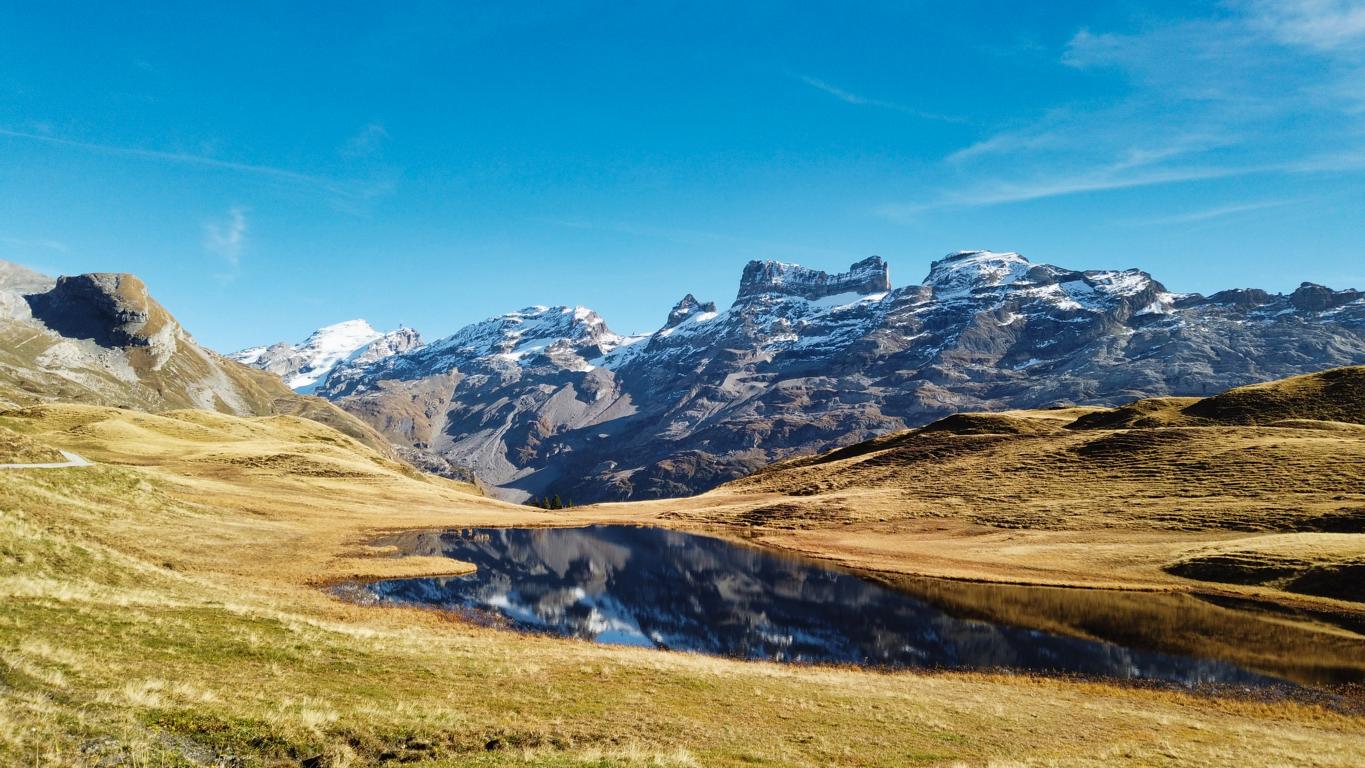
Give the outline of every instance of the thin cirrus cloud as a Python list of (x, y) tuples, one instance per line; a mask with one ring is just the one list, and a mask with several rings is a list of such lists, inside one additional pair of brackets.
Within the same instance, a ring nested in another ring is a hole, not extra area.
[(0, 128), (0, 136), (108, 155), (237, 173), (269, 179), (324, 193), (330, 197), (341, 209), (355, 211), (358, 204), (381, 197), (392, 191), (392, 181), (363, 182), (338, 180), (271, 166), (233, 161), (202, 155), (91, 142), (44, 134)]
[(1124, 223), (1134, 226), (1148, 226), (1202, 223), (1269, 209), (1280, 208), (1306, 202), (1301, 197), (1291, 199), (1265, 200), (1230, 204), (1190, 211), (1164, 216), (1129, 221)]
[(949, 208), (973, 208), (1031, 201), (1092, 192), (1101, 192), (1222, 178), (1253, 173), (1264, 169), (1211, 167), (1153, 168), (1135, 171), (1117, 171), (1121, 164), (1087, 173), (1038, 177), (1019, 181), (994, 181), (955, 191), (925, 202), (883, 204), (874, 209), (875, 214), (884, 218), (902, 221), (915, 219), (919, 214)]
[(1253, 0), (1244, 4), (1252, 13), (1253, 22), (1257, 27), (1286, 42), (1328, 51), (1360, 46), (1365, 39), (1365, 5), (1355, 0)]
[[(924, 200), (876, 205), (875, 214), (902, 220), (933, 209), (985, 207), (1084, 193), (1193, 182), (1236, 176), (1314, 174), (1343, 176), (1361, 171), (1358, 159), (1365, 146), (1365, 5), (1339, 0), (1254, 0), (1230, 4), (1214, 15), (1147, 26), (1130, 34), (1079, 29), (1067, 44), (1057, 64), (1085, 75), (1122, 77), (1130, 85), (1122, 97), (1101, 104), (1066, 104), (1052, 107), (1029, 124), (1007, 126), (947, 155), (941, 165), (944, 192)], [(1320, 154), (1323, 146), (1336, 147), (1331, 157)]]
[(794, 75), (798, 80), (815, 89), (831, 96), (847, 104), (891, 110), (923, 119), (954, 123), (966, 123), (965, 119), (918, 109), (901, 103), (866, 97), (846, 90), (821, 79), (805, 75)]
[(222, 259), (228, 271), (215, 273), (215, 277), (222, 282), (231, 282), (240, 274), (242, 256), (245, 248), (248, 228), (245, 209), (241, 206), (232, 206), (222, 219), (203, 223), (203, 246), (205, 251)]

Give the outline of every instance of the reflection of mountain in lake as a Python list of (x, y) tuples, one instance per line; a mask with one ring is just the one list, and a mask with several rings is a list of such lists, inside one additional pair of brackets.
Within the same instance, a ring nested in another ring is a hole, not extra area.
[(562, 529), (475, 529), (441, 534), (439, 552), (477, 565), (477, 573), (462, 577), (391, 580), (366, 586), (381, 600), (498, 612), (520, 629), (549, 631), (602, 642), (643, 645), (720, 655), (792, 661), (882, 665), (1058, 671), (1128, 679), (1148, 678), (1190, 683), (1267, 684), (1271, 680), (1222, 661), (1181, 657), (982, 621), (957, 619), (921, 600), (842, 571), (717, 539), (654, 528), (598, 526)]

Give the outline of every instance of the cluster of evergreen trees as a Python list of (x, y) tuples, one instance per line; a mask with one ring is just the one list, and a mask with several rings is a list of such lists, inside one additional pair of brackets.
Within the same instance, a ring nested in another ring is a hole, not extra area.
[(558, 510), (571, 508), (574, 506), (572, 500), (564, 502), (558, 494), (551, 496), (545, 496), (538, 499), (534, 499), (529, 503), (533, 506), (547, 510)]

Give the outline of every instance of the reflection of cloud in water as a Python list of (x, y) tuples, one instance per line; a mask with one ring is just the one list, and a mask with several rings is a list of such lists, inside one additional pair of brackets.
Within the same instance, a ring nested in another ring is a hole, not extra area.
[[(368, 586), (381, 600), (496, 611), (521, 629), (548, 631), (607, 643), (652, 646), (730, 656), (813, 662), (1059, 671), (1131, 679), (1258, 684), (1270, 681), (1226, 662), (1177, 656), (979, 620), (956, 618), (918, 598), (822, 565), (716, 539), (660, 529), (621, 526), (554, 529), (479, 529), (441, 534), (439, 552), (477, 565), (477, 572), (468, 576), (384, 581)], [(424, 551), (434, 549), (430, 538), (412, 538)]]

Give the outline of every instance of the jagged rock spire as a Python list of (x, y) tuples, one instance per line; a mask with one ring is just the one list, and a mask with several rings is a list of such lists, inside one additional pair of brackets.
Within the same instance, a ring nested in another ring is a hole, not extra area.
[(694, 314), (701, 312), (716, 312), (716, 306), (714, 302), (701, 303), (689, 292), (673, 307), (668, 316), (665, 328), (671, 328), (675, 327)]

